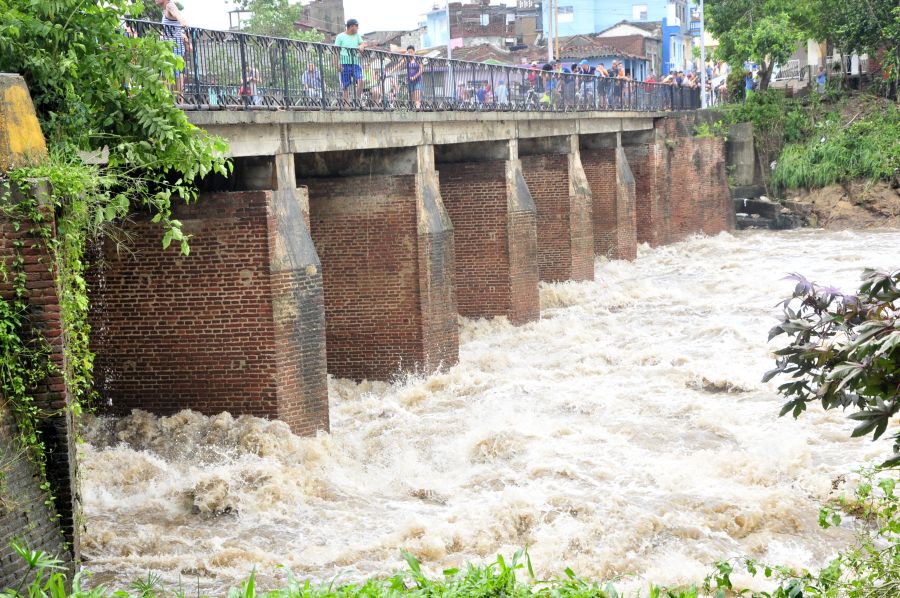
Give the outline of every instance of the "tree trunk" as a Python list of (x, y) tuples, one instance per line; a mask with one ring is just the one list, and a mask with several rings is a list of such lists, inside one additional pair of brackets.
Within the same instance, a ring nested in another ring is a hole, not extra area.
[(773, 63), (769, 62), (770, 63), (763, 62), (760, 69), (760, 75), (758, 91), (761, 92), (765, 92), (768, 88), (773, 68)]

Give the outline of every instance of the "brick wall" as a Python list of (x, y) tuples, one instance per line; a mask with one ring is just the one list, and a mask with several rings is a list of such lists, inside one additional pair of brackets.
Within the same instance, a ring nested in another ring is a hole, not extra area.
[[(666, 119), (667, 135), (676, 134), (676, 146), (667, 153), (666, 167), (669, 174), (669, 202), (671, 206), (666, 234), (666, 242), (677, 242), (692, 234), (701, 233), (713, 235), (731, 228), (731, 205), (725, 163), (725, 141), (717, 138), (694, 138), (692, 134), (693, 129), (690, 117), (686, 116), (681, 121)], [(691, 127), (685, 131), (685, 126)]]
[(160, 243), (161, 230), (145, 216), (137, 215), (127, 229), (133, 240), (130, 250), (117, 255), (114, 243), (105, 244), (102, 261), (93, 274), (92, 320), (98, 385), (111, 412), (120, 413), (139, 408), (166, 415), (187, 408), (210, 414), (226, 411), (285, 420), (296, 433), (309, 434), (328, 427), (321, 274), (296, 201), (292, 205), (274, 206), (272, 191), (205, 194), (194, 205), (177, 207), (176, 214), (191, 237), (191, 256), (183, 257), (175, 249), (163, 250)]
[(537, 216), (536, 207), (525, 180), (520, 161), (507, 162), (509, 192), (508, 245), (510, 264), (510, 279), (512, 302), (510, 312), (510, 321), (514, 324), (519, 324), (540, 319), (538, 247), (537, 242)]
[(517, 168), (504, 159), (480, 162), (460, 162), (439, 164), (441, 195), (453, 225), (456, 267), (456, 286), (459, 314), (468, 317), (506, 316), (515, 324), (531, 321), (539, 316), (535, 212), (532, 206), (518, 206), (510, 195), (518, 192), (514, 180), (509, 180), (508, 168)]
[(716, 138), (696, 138), (693, 133), (698, 117), (694, 112), (660, 119), (656, 122), (658, 152), (663, 158), (660, 162), (657, 184), (665, 200), (663, 220), (657, 228), (660, 242), (673, 243), (681, 240), (692, 234), (703, 233), (712, 235), (732, 228), (732, 209), (727, 179), (724, 140)]
[(324, 289), (329, 372), (336, 376), (357, 379), (388, 379), (402, 370), (433, 370), (439, 365), (450, 366), (458, 361), (458, 339), (455, 292), (453, 287), (454, 259), (453, 231), (440, 200), (437, 183), (433, 175), (381, 175), (362, 177), (311, 178), (300, 182), (308, 188), (312, 236), (322, 262)]
[[(29, 548), (42, 550), (64, 558), (70, 558), (63, 544), (67, 539), (77, 551), (79, 539), (73, 525), (78, 504), (73, 504), (72, 481), (74, 477), (74, 464), (69, 463), (69, 451), (74, 451), (66, 407), (66, 386), (62, 374), (64, 370), (62, 326), (53, 263), (35, 229), (24, 225), (18, 231), (11, 221), (0, 218), (0, 259), (11, 276), (17, 273), (13, 261), (19, 252), (23, 258), (22, 270), (26, 275), (26, 289), (29, 308), (27, 319), (29, 325), (23, 333), (36, 339), (39, 335), (50, 347), (50, 359), (57, 371), (31, 391), (39, 407), (48, 412), (59, 413), (38, 423), (47, 451), (47, 474), (60, 516), (59, 523), (52, 518), (56, 510), (44, 504), (50, 495), (40, 488), (40, 476), (18, 440), (18, 428), (5, 400), (0, 401), (0, 587), (4, 586), (3, 581), (16, 579), (24, 571), (21, 560), (12, 553), (9, 544), (14, 537), (22, 538)], [(0, 295), (5, 299), (12, 298), (13, 284), (0, 278)], [(24, 197), (18, 190), (11, 195), (11, 202), (21, 201)], [(45, 214), (53, 227), (52, 212), (44, 208)], [(42, 194), (43, 190), (37, 187), (28, 193)], [(7, 191), (0, 186), (0, 196)]]
[(659, 189), (660, 179), (659, 168), (660, 154), (666, 148), (655, 143), (629, 146), (624, 147), (625, 155), (635, 180), (635, 209), (636, 237), (637, 243), (647, 243), (653, 248), (664, 242), (660, 234), (664, 219), (663, 207), (665, 192)]
[(577, 155), (565, 154), (538, 154), (521, 157), (521, 161), (524, 177), (537, 209), (537, 231), (539, 272), (541, 281), (593, 280), (593, 260), (594, 248), (591, 197), (589, 188)]
[(53, 511), (44, 504), (50, 494), (40, 488), (40, 478), (35, 467), (21, 452), (17, 426), (5, 403), (0, 403), (0, 471), (2, 475), (0, 482), (0, 587), (6, 587), (21, 580), (27, 571), (27, 564), (10, 549), (10, 541), (16, 538), (31, 550), (40, 550), (64, 559), (71, 558), (64, 546), (65, 537), (60, 533), (60, 526), (52, 519)]
[(624, 154), (613, 148), (581, 149), (582, 163), (590, 186), (593, 203), (594, 249), (596, 255), (602, 255), (612, 259), (634, 259), (636, 255), (636, 241), (635, 182)]

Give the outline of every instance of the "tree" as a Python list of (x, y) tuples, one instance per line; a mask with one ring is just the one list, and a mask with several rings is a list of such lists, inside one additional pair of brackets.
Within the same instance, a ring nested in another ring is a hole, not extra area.
[(292, 3), (288, 0), (237, 0), (239, 8), (251, 13), (251, 17), (245, 22), (243, 30), (249, 33), (274, 37), (279, 37), (306, 41), (319, 42), (324, 39), (324, 35), (317, 31), (304, 31), (298, 30), (295, 24), (301, 18), (303, 9), (299, 2)]
[[(791, 379), (779, 386), (779, 392), (788, 399), (781, 411), (781, 416), (791, 412), (797, 418), (811, 401), (819, 401), (826, 410), (837, 408), (856, 410), (848, 417), (858, 423), (852, 437), (872, 434), (875, 440), (883, 435), (900, 409), (900, 269), (890, 273), (866, 270), (858, 293), (846, 295), (832, 288), (819, 286), (798, 275), (793, 276), (797, 283), (793, 295), (782, 303), (784, 314), (781, 323), (770, 331), (770, 340), (785, 333), (791, 340), (788, 346), (776, 352), (778, 366), (766, 374), (764, 382), (778, 375), (789, 375)], [(884, 465), (900, 466), (900, 430), (894, 423), (893, 454)]]
[(745, 61), (750, 61), (759, 65), (759, 91), (765, 91), (768, 87), (774, 64), (785, 62), (795, 50), (797, 43), (805, 38), (802, 26), (807, 13), (805, 3), (788, 0), (706, 0), (707, 29), (719, 40), (719, 56), (734, 66), (742, 69)]
[(831, 41), (843, 52), (866, 53), (873, 57), (880, 56), (882, 65), (885, 69), (885, 77), (890, 85), (896, 85), (900, 66), (900, 7), (897, 0), (862, 0), (858, 2), (847, 2), (843, 0), (818, 0), (818, 18), (811, 21), (810, 32), (814, 37)]
[[(130, 13), (136, 18), (157, 22), (161, 22), (163, 9), (155, 3), (155, 0), (143, 0), (142, 3), (135, 4)], [(175, 2), (175, 4), (179, 10), (184, 10), (184, 5), (180, 2)], [(141, 9), (139, 11), (134, 9)]]
[(109, 159), (103, 178), (113, 200), (105, 212), (109, 220), (139, 206), (152, 210), (164, 228), (164, 245), (176, 241), (186, 253), (189, 248), (178, 221), (171, 218), (171, 202), (175, 197), (188, 202), (196, 198), (195, 181), (213, 171), (226, 174), (225, 144), (192, 125), (183, 112), (175, 106), (170, 88), (176, 69), (183, 69), (183, 60), (173, 54), (171, 46), (153, 35), (139, 38), (126, 35), (120, 22), (133, 6), (129, 0), (106, 0), (102, 3), (79, 0), (0, 0), (0, 71), (21, 73), (28, 83), (41, 125), (53, 152), (64, 159), (77, 159), (78, 151), (94, 151), (108, 147)]

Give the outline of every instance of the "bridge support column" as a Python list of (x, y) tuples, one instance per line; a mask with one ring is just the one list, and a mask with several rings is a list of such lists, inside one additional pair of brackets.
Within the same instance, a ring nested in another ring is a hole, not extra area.
[(621, 134), (581, 135), (581, 158), (593, 199), (594, 254), (614, 259), (634, 260), (636, 256), (636, 233), (635, 180), (621, 144)]
[(514, 324), (521, 324), (538, 319), (540, 314), (539, 304), (536, 211), (535, 205), (524, 179), (516, 140), (473, 144), (464, 143), (436, 147), (436, 160), (438, 164), (441, 194), (454, 228), (457, 297), (459, 314), (471, 318), (505, 316)]
[[(666, 223), (668, 219), (666, 211), (666, 148), (663, 140), (655, 130), (628, 133), (622, 136), (622, 141), (625, 157), (631, 169), (635, 183), (636, 233), (637, 243), (646, 243), (653, 247), (666, 243)], [(691, 185), (692, 181), (684, 180), (683, 185)]]
[(329, 426), (325, 361), (324, 306), (320, 263), (303, 217), (302, 203), (291, 174), (291, 156), (236, 161), (232, 184), (245, 187), (241, 192), (203, 193), (196, 204), (176, 206), (174, 216), (182, 221), (184, 231), (191, 235), (191, 256), (183, 257), (176, 249), (162, 250), (159, 230), (146, 215), (137, 215), (129, 228), (134, 240), (133, 253), (118, 254), (109, 242), (97, 274), (103, 285), (92, 285), (96, 340), (98, 382), (103, 396), (117, 413), (139, 408), (166, 415), (188, 408), (212, 415), (223, 411), (284, 420), (296, 434), (312, 434)]
[(541, 281), (594, 280), (593, 260), (594, 250), (591, 191), (583, 169), (577, 134), (565, 136), (519, 140), (519, 149), (524, 177), (537, 209), (537, 232), (539, 273)]
[(458, 362), (458, 332), (454, 274), (454, 231), (442, 200), (431, 146), (376, 151), (347, 151), (297, 155), (297, 168), (302, 183), (308, 187), (312, 236), (322, 261), (324, 287), (329, 372), (338, 377), (387, 380), (403, 371), (432, 371)]

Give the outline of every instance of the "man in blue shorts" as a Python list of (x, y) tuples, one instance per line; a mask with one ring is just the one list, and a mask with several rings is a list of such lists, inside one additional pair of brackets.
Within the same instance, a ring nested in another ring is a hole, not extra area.
[(366, 45), (362, 40), (362, 36), (358, 32), (360, 23), (355, 19), (349, 19), (346, 23), (346, 31), (336, 36), (335, 45), (340, 47), (341, 83), (344, 101), (350, 103), (350, 88), (355, 85), (354, 97), (357, 98), (361, 96), (363, 83), (362, 70), (360, 63), (360, 52), (364, 50)]

